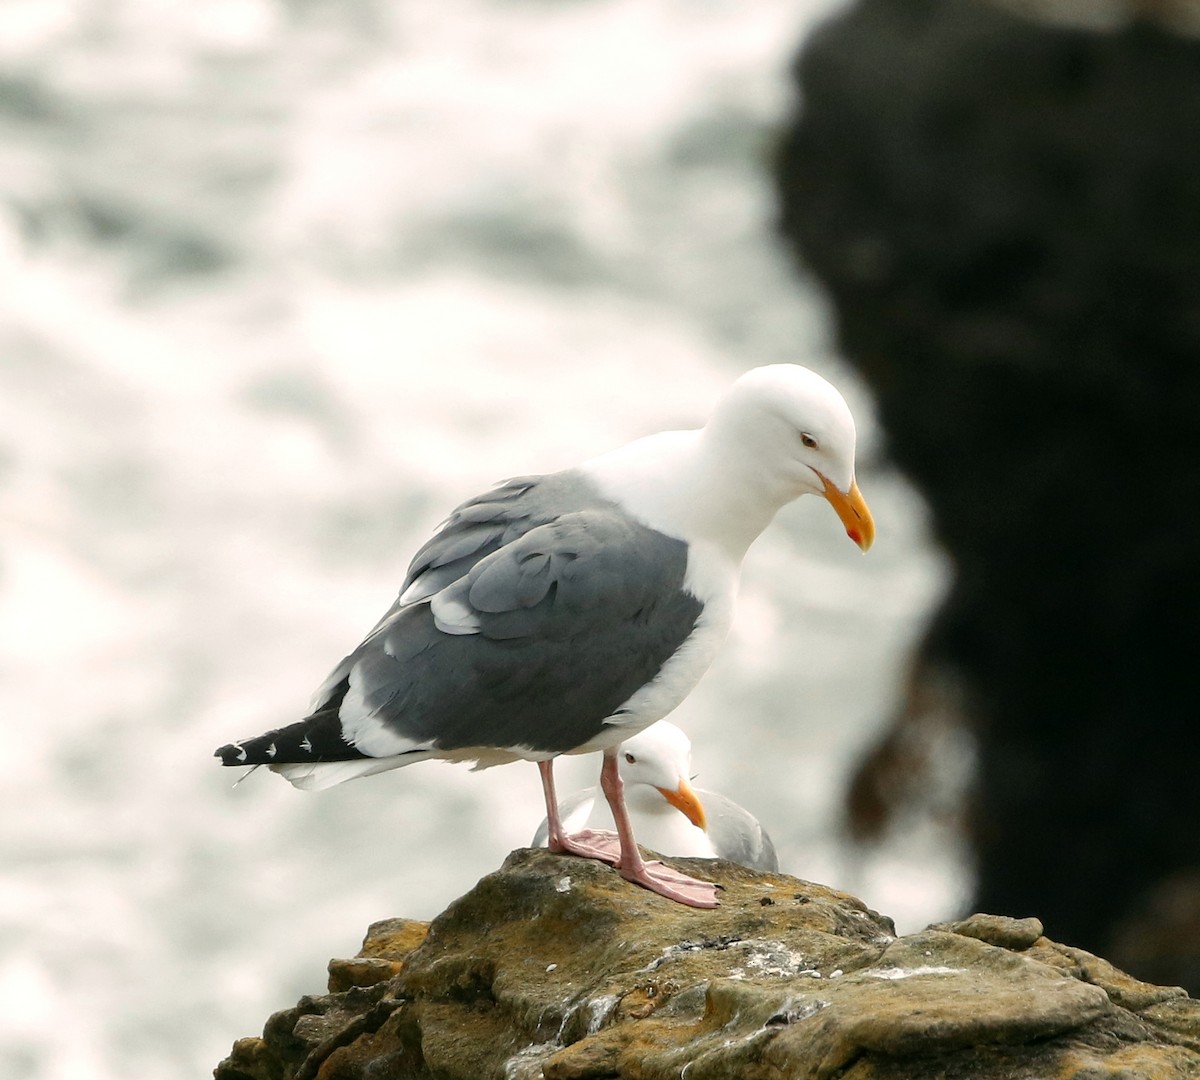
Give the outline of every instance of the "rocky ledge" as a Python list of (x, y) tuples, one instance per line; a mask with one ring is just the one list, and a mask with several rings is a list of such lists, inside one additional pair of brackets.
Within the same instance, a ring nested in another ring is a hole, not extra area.
[(215, 1071), (216, 1080), (485, 1080), (617, 1078), (711, 1080), (962, 1078), (1176, 1080), (1200, 1077), (1200, 1004), (1181, 990), (1139, 982), (1096, 956), (1047, 939), (1038, 920), (979, 915), (898, 938), (891, 922), (850, 895), (784, 875), (759, 873), (722, 861), (671, 859), (670, 863), (721, 885), (721, 907), (714, 911), (688, 910), (624, 882), (608, 866), (521, 849), (428, 925), (397, 918), (372, 925), (358, 958), (330, 961), (329, 991), (270, 1017), (261, 1038), (242, 1038)]

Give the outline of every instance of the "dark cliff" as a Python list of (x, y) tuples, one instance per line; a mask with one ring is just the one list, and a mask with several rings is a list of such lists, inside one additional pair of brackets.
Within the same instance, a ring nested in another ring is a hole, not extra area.
[[(1190, 518), (1200, 494), (1200, 42), (1180, 29), (1197, 24), (1195, 3), (861, 0), (812, 36), (795, 66), (800, 106), (783, 139), (776, 172), (783, 231), (802, 265), (825, 285), (836, 309), (840, 348), (875, 392), (889, 454), (927, 498), (936, 535), (954, 561), (954, 580), (921, 651), (907, 708), (864, 765), (849, 799), (856, 830), (873, 836), (936, 787), (922, 768), (949, 712), (975, 742), (978, 766), (966, 823), (980, 872), (974, 905), (985, 910), (1035, 910), (1063, 935), (1151, 979), (1200, 988), (1200, 787), (1195, 783), (1194, 702), (1200, 699), (1200, 536)], [(1103, 13), (1105, 26), (1079, 21)]]

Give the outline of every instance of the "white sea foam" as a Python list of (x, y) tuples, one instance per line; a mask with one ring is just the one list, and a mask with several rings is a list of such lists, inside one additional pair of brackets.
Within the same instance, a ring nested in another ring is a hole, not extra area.
[[(307, 796), (262, 771), (233, 791), (211, 748), (285, 722), (389, 603), (411, 552), (455, 502), (505, 475), (568, 464), (650, 430), (694, 423), (734, 372), (771, 359), (799, 359), (835, 377), (871, 432), (863, 394), (826, 354), (820, 304), (801, 289), (775, 248), (760, 146), (788, 98), (783, 73), (801, 29), (838, 0), (663, 7), (625, 0), (548, 7), (491, 3), (348, 5), (318, 23), (274, 0), (198, 5), (31, 3), (2, 47), (9, 75), (46, 107), (8, 126), (0, 160), (0, 656), (7, 753), (0, 772), (0, 1075), (17, 1080), (202, 1075), (270, 1013), (321, 987), (327, 957), (354, 953), (367, 923), (391, 915), (430, 917), (526, 840), (543, 813), (535, 770), (520, 765), (484, 772), (425, 765)], [(940, 575), (910, 495), (869, 468), (859, 478), (888, 535), (861, 561), (826, 506), (790, 509), (753, 550), (743, 575), (747, 611), (711, 675), (681, 711), (703, 780), (752, 806), (773, 833), (787, 869), (854, 887), (826, 830), (844, 760), (882, 717)], [(759, 723), (739, 728), (740, 758), (722, 727), (752, 699)], [(591, 761), (563, 767), (563, 790), (596, 782)], [(945, 891), (919, 897), (924, 920), (945, 916)], [(59, 115), (75, 116), (88, 138), (63, 138)], [(885, 882), (873, 881), (872, 904), (890, 911)]]

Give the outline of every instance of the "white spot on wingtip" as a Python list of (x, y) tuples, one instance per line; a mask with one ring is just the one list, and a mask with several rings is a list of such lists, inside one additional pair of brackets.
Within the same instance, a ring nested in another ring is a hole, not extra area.
[(274, 742), (267, 748), (266, 752), (267, 756), (273, 759), (276, 755), (277, 751), (276, 745)]
[(312, 753), (313, 747), (309, 738), (306, 735), (299, 747), (306, 753)]
[(236, 744), (238, 751), (237, 761), (240, 763), (245, 762), (247, 757), (247, 752), (241, 744)]

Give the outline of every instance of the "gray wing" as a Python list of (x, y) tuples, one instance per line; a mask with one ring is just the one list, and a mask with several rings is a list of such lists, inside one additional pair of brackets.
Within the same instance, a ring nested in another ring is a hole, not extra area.
[(580, 486), (583, 481), (558, 474), (538, 481), (520, 480), (461, 507), (415, 558), (400, 599), (367, 638), (332, 674), (321, 691), (318, 709), (352, 725), (354, 743), (362, 743), (367, 727), (437, 751), (494, 746), (557, 753), (586, 744), (630, 696), (653, 678), (693, 630), (703, 605), (683, 587), (687, 564), (687, 545), (641, 524)]
[(410, 565), (396, 605), (418, 602), (433, 595), (468, 573), (478, 562), (531, 529), (555, 519), (563, 513), (606, 504), (577, 472), (569, 471), (545, 476), (513, 478), (457, 507), (429, 541), (417, 552)]
[[(554, 475), (514, 477), (459, 505), (413, 557), (397, 598), (366, 636), (356, 653), (368, 644), (404, 608), (432, 596), (470, 571), (475, 564), (526, 532), (554, 519), (565, 507), (574, 510), (605, 503), (576, 472), (569, 470)], [(348, 676), (355, 654), (348, 655), (334, 668), (314, 694), (311, 706), (313, 713), (327, 706), (340, 683)]]
[(708, 818), (708, 833), (717, 857), (729, 860), (762, 871), (775, 872), (779, 870), (778, 858), (772, 841), (757, 819), (747, 810), (721, 794), (707, 791), (698, 791)]

